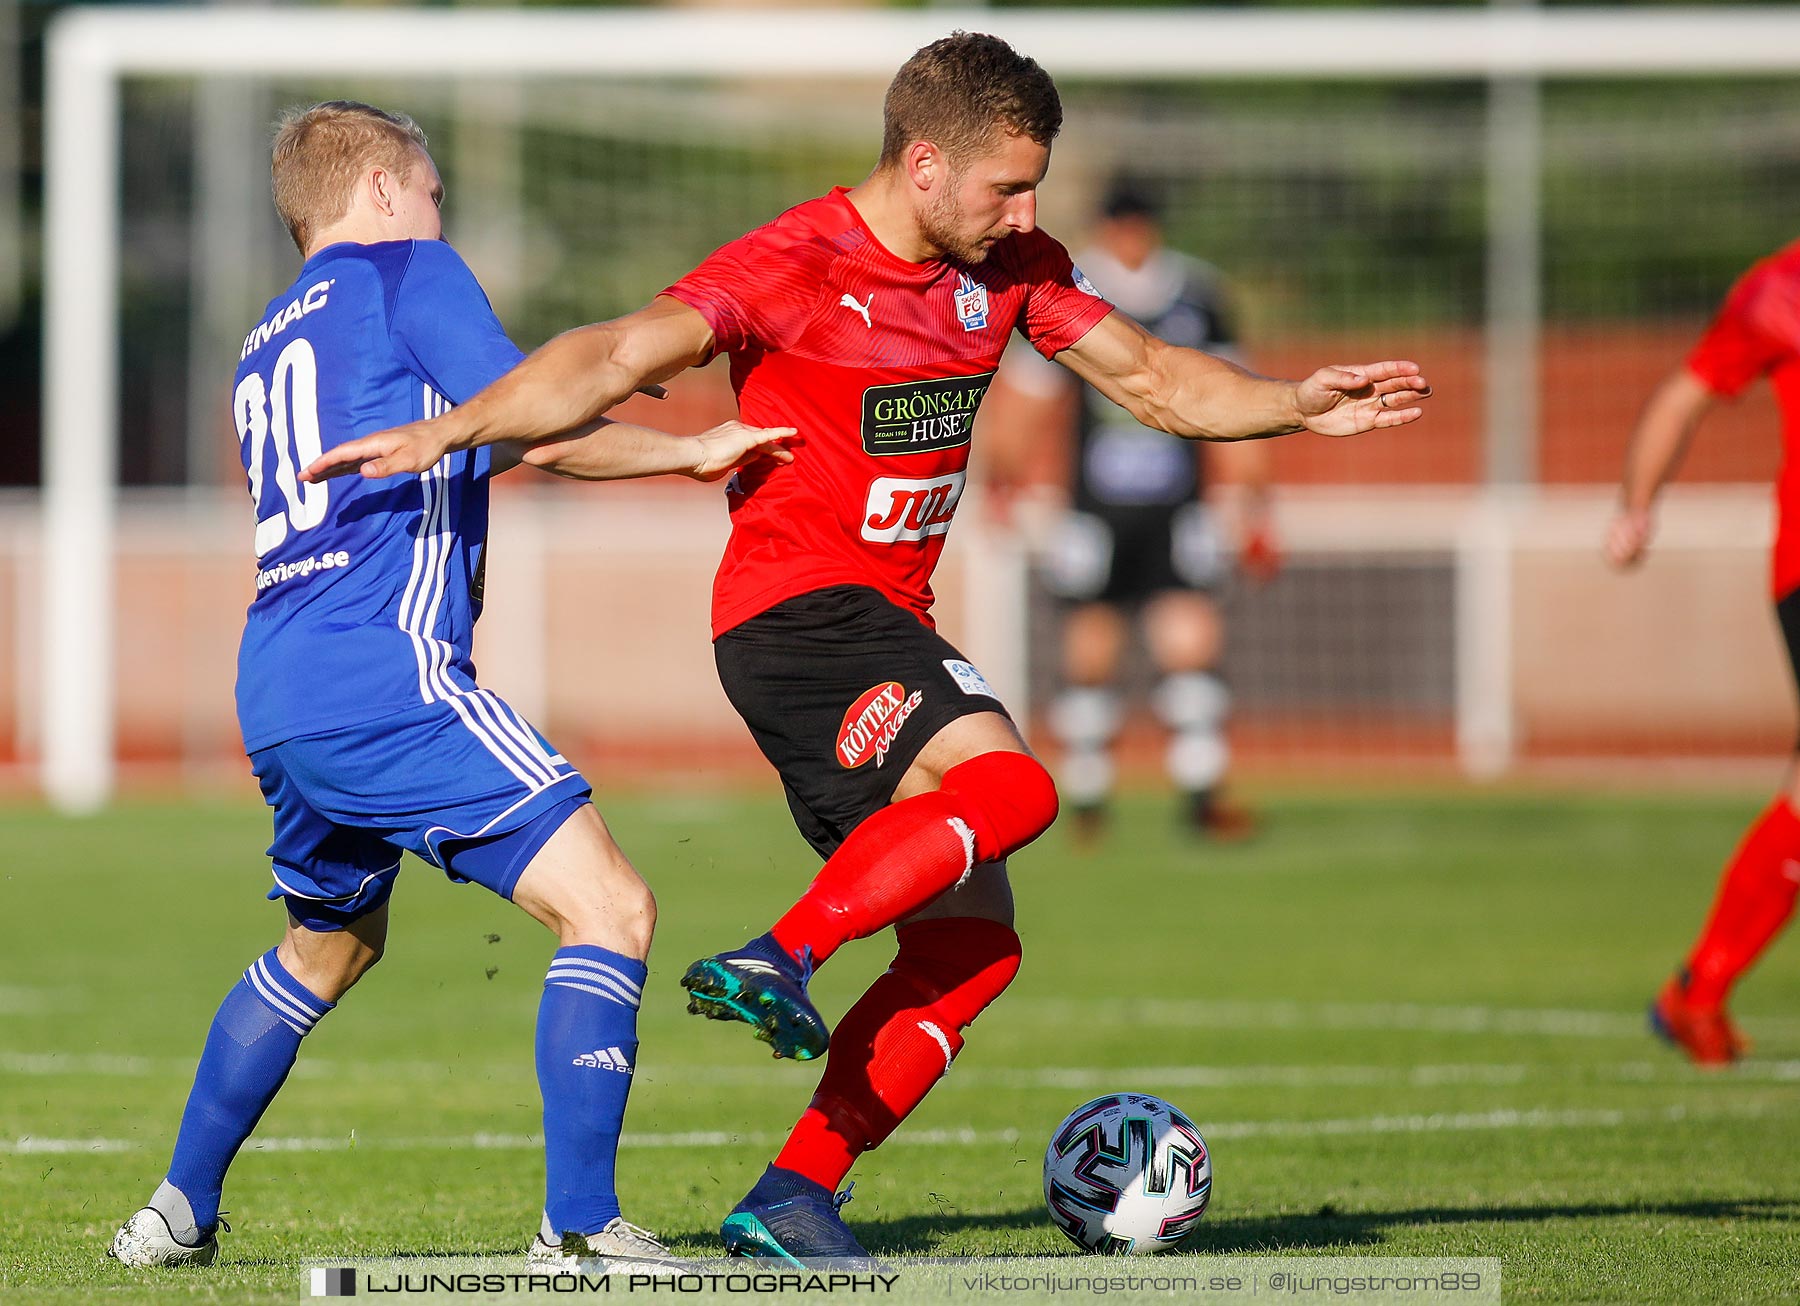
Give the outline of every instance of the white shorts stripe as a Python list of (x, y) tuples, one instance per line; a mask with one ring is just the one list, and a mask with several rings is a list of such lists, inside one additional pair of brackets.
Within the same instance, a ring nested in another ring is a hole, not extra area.
[(538, 737), (536, 733), (518, 712), (503, 701), (495, 698), (496, 709), (510, 719), (518, 735), (541, 761), (554, 774), (560, 766), (567, 766), (566, 760), (557, 755), (552, 755)]
[(557, 778), (554, 770), (538, 761), (529, 749), (509, 733), (491, 695), (479, 690), (467, 693), (460, 692), (449, 682), (447, 676), (441, 676), (447, 691), (443, 696), (446, 701), (457, 701), (467, 705), (470, 713), (482, 722), (485, 741), (491, 749), (504, 749), (530, 777), (529, 783), (536, 788), (545, 787)]
[(555, 777), (556, 767), (534, 733), (510, 706), (489, 691), (477, 690), (478, 694), (488, 703), (501, 730), (525, 749), (534, 764), (543, 768), (547, 775)]
[(543, 788), (534, 776), (522, 769), (504, 749), (497, 744), (487, 732), (484, 724), (472, 717), (464, 696), (454, 696), (446, 700), (469, 730), (497, 760), (522, 784), (528, 787), (534, 795)]

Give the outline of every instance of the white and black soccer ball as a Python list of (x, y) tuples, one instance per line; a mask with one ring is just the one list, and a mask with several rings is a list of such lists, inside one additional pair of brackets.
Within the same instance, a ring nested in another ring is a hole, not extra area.
[(1053, 1133), (1044, 1161), (1044, 1195), (1053, 1222), (1084, 1251), (1119, 1255), (1156, 1253), (1173, 1248), (1193, 1229), (1208, 1208), (1213, 1173), (1208, 1149), (1197, 1127), (1177, 1109), (1155, 1096), (1124, 1092), (1095, 1099), (1070, 1114)]

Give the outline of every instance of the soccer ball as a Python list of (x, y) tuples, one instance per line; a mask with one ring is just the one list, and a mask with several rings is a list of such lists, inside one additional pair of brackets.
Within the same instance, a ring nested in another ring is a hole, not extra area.
[(1053, 1134), (1044, 1160), (1044, 1192), (1052, 1221), (1083, 1250), (1107, 1254), (1144, 1254), (1165, 1251), (1179, 1243), (1204, 1216), (1210, 1197), (1212, 1172), (1208, 1148), (1195, 1125), (1173, 1106), (1151, 1095), (1124, 1093), (1094, 1099), (1070, 1114)]

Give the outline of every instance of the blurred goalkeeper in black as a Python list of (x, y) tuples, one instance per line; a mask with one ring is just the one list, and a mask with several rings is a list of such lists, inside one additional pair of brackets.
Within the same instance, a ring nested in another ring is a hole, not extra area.
[[(1064, 751), (1060, 788), (1083, 836), (1091, 839), (1101, 830), (1115, 781), (1113, 746), (1124, 716), (1120, 674), (1135, 627), (1140, 630), (1156, 676), (1150, 704), (1169, 734), (1164, 767), (1181, 796), (1181, 816), (1197, 833), (1214, 838), (1242, 837), (1253, 829), (1249, 814), (1220, 797), (1230, 757), (1224, 730), (1230, 697), (1218, 670), (1224, 647), (1224, 622), (1217, 596), (1234, 560), (1205, 493), (1213, 458), (1230, 457), (1229, 474), (1240, 484), (1237, 563), (1256, 580), (1270, 578), (1280, 563), (1269, 531), (1267, 451), (1255, 441), (1213, 450), (1148, 429), (1098, 391), (1033, 353), (1015, 346), (999, 374), (984, 435), (1001, 495), (1037, 479), (1029, 463), (1044, 428), (1070, 430), (1067, 509), (1051, 535), (1044, 568), (1048, 587), (1066, 604), (1061, 636), (1061, 688), (1051, 710), (1051, 726)], [(1233, 314), (1219, 273), (1207, 264), (1166, 248), (1158, 209), (1146, 188), (1121, 180), (1105, 195), (1091, 244), (1076, 260), (1102, 295), (1163, 339), (1241, 363)]]

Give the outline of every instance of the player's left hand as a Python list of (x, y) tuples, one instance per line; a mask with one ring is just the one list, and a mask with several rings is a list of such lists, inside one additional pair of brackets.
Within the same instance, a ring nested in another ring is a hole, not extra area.
[(354, 473), (373, 479), (406, 473), (423, 473), (436, 465), (450, 449), (443, 432), (442, 418), (411, 423), (343, 442), (326, 451), (300, 472), (302, 482), (315, 482)]
[(732, 419), (695, 437), (702, 451), (689, 475), (695, 480), (709, 482), (721, 479), (739, 467), (765, 458), (778, 463), (792, 463), (794, 452), (787, 447), (787, 442), (797, 435), (797, 427), (755, 428)]
[(1295, 402), (1306, 429), (1331, 437), (1343, 437), (1413, 422), (1424, 414), (1419, 404), (1433, 393), (1414, 362), (1401, 359), (1364, 365), (1323, 367), (1295, 386)]

